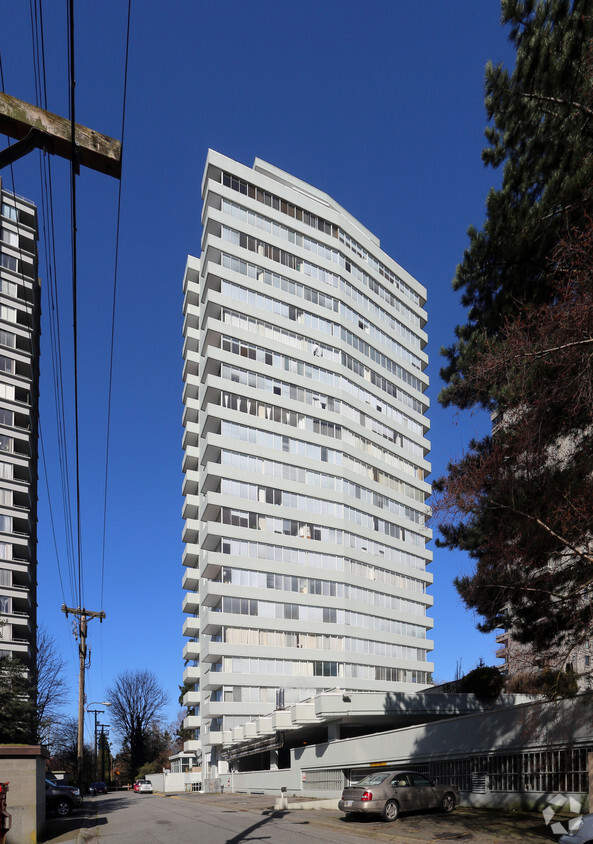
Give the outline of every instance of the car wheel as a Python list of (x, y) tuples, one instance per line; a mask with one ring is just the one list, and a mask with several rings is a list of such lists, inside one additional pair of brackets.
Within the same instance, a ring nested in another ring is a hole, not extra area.
[(68, 816), (72, 812), (72, 807), (71, 802), (61, 797), (55, 804), (55, 809), (57, 814), (62, 817)]
[(393, 822), (398, 818), (399, 814), (399, 804), (394, 800), (388, 800), (383, 809), (382, 815), (383, 819), (387, 822)]
[(455, 808), (456, 803), (454, 794), (448, 791), (443, 797), (441, 801), (441, 808), (443, 812), (448, 813), (452, 812)]

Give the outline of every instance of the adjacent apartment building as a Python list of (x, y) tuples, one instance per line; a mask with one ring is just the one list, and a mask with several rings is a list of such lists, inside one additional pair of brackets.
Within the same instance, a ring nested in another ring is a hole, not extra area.
[(37, 453), (40, 295), (38, 282), (37, 251), (38, 232), (36, 207), (30, 202), (5, 189), (0, 178), (0, 523), (0, 655), (18, 657), (34, 674), (36, 655)]
[(184, 279), (184, 603), (186, 727), (194, 733), (184, 750), (201, 752), (205, 780), (225, 772), (221, 751), (241, 724), (326, 690), (391, 692), (420, 690), (430, 683), (430, 582), (426, 499), (429, 494), (426, 379), (425, 289), (380, 248), (379, 240), (327, 194), (257, 158), (252, 169), (210, 150), (204, 172), (201, 256), (188, 258)]

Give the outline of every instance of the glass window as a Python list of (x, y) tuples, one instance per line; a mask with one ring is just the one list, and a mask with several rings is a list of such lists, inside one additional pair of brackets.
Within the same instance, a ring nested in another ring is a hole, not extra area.
[(15, 308), (9, 307), (2, 305), (0, 309), (0, 316), (3, 320), (15, 323), (17, 322), (17, 311)]
[[(2, 345), (11, 348), (16, 348), (16, 336), (12, 333), (5, 330), (0, 330), (0, 345)], [(16, 318), (14, 321), (16, 322)]]
[(12, 246), (18, 247), (18, 237), (17, 233), (2, 227), (2, 241)]
[(0, 290), (7, 295), (16, 298), (18, 293), (18, 287), (16, 283), (10, 282), (3, 278), (0, 282)]
[(6, 203), (1, 203), (1, 215), (15, 222), (19, 221), (18, 220), (17, 213), (17, 209), (13, 206)]
[(0, 251), (0, 266), (13, 271), (17, 272), (17, 261), (16, 257)]

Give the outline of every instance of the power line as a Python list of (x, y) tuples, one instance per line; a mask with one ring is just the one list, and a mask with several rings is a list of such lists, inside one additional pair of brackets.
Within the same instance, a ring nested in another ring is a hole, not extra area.
[(81, 535), (80, 483), (79, 426), (78, 365), (77, 296), (77, 211), (76, 176), (78, 171), (75, 126), (75, 57), (74, 0), (69, 0), (68, 6), (69, 14), (68, 40), (69, 44), (69, 66), (70, 112), (72, 147), (70, 174), (71, 218), (72, 272), (73, 329), (74, 389), (75, 445), (76, 507), (77, 545), (78, 603), (81, 608), (84, 604)]
[[(118, 268), (120, 227), (122, 186), (122, 179), (120, 178), (118, 194), (115, 255), (110, 348), (110, 359), (108, 389), (108, 402), (105, 469), (103, 526), (102, 549), (100, 606), (103, 606), (106, 534), (107, 502), (110, 440), (113, 372), (116, 303)], [(125, 123), (127, 93), (131, 8), (131, 0), (128, 0), (124, 73), (121, 134), (122, 154), (122, 170), (123, 162)]]
[[(39, 155), (40, 171), (40, 181), (43, 215), (43, 233), (46, 268), (48, 281), (47, 292), (51, 357), (54, 376), (53, 380), (58, 442), (58, 456), (62, 486), (67, 561), (70, 574), (70, 582), (73, 598), (76, 594), (76, 586), (73, 553), (72, 518), (70, 502), (67, 441), (65, 419), (63, 377), (60, 330), (59, 305), (57, 286), (57, 270), (51, 157), (41, 151)], [(47, 108), (47, 83), (45, 61), (45, 43), (41, 0), (31, 0), (30, 5), (33, 46), (33, 58), (37, 105)], [(55, 542), (55, 527), (52, 513), (52, 527)], [(45, 463), (46, 478), (47, 480), (47, 464)], [(59, 557), (57, 563), (60, 572)]]
[(61, 569), (60, 565), (56, 534), (50, 495), (48, 479), (47, 466), (45, 459), (45, 453), (42, 432), (40, 423), (39, 428), (39, 436), (41, 447), (42, 460), (48, 500), (48, 504), (53, 537), (60, 584), (63, 599), (63, 603), (66, 603)]

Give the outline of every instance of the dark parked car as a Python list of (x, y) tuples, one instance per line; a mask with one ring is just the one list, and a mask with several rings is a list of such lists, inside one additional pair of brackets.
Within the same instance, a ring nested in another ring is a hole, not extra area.
[(89, 789), (89, 794), (92, 795), (103, 794), (107, 794), (108, 790), (106, 784), (103, 782), (95, 782), (90, 784)]
[(338, 806), (344, 813), (380, 814), (385, 821), (395, 821), (401, 812), (440, 808), (444, 813), (453, 811), (460, 798), (457, 787), (447, 784), (438, 784), (415, 772), (407, 771), (382, 770), (367, 776), (354, 785), (345, 788)]
[(46, 811), (54, 811), (61, 816), (67, 816), (76, 808), (82, 804), (82, 799), (80, 791), (77, 787), (67, 785), (54, 780), (46, 779)]

